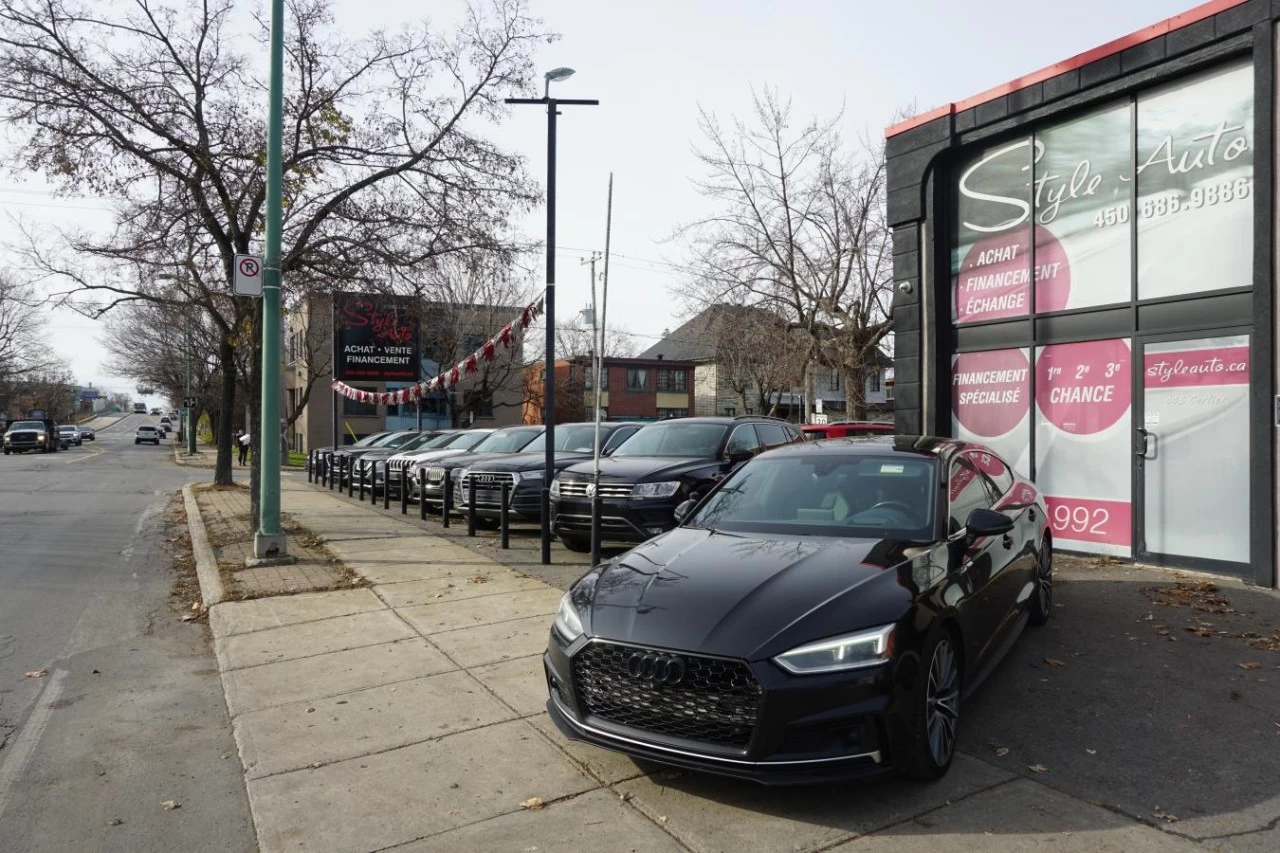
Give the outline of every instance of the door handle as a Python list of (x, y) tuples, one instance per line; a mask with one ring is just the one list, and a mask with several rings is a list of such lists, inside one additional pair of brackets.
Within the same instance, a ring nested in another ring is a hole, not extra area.
[(1137, 432), (1139, 437), (1134, 446), (1134, 452), (1137, 457), (1150, 460), (1157, 458), (1158, 452), (1158, 435), (1150, 432), (1146, 428), (1138, 427)]
[(1002, 544), (1007, 551), (1013, 547), (1013, 540), (1010, 534), (1005, 534), (1002, 539)]

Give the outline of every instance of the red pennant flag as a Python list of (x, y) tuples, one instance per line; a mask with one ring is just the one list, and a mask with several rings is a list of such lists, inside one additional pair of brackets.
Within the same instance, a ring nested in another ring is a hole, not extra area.
[(481, 351), (482, 357), (486, 362), (490, 362), (494, 361), (496, 353), (495, 341), (490, 340), (490, 341), (484, 344)]
[(473, 354), (466, 358), (464, 365), (465, 372), (469, 374), (477, 372), (478, 366), (477, 356)]
[(499, 339), (504, 347), (508, 348), (512, 345), (513, 323), (508, 323), (501, 331), (499, 335)]
[(449, 382), (451, 386), (456, 386), (460, 380), (460, 373), (459, 369), (456, 365), (450, 372), (449, 377)]
[(522, 329), (527, 329), (534, 317), (534, 305), (529, 305), (524, 308), (521, 315), (521, 325)]

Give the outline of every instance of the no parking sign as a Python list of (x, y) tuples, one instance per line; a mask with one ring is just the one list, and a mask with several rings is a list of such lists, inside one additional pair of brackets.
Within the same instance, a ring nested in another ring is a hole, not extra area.
[(261, 297), (263, 290), (262, 274), (263, 270), (263, 260), (261, 256), (237, 254), (234, 259), (234, 279), (233, 290), (235, 294), (248, 296)]

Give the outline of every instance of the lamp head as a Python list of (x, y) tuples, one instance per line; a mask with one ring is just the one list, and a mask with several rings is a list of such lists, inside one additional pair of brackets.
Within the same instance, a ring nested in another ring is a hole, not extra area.
[(544, 92), (544, 97), (549, 97), (549, 87), (551, 82), (563, 80), (571, 76), (575, 73), (574, 69), (566, 67), (559, 67), (549, 71), (544, 74), (546, 85)]

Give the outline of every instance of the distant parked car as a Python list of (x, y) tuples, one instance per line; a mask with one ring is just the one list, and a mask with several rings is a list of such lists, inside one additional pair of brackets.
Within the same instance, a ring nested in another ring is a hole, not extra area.
[(153, 416), (157, 416), (162, 414), (161, 409), (157, 408), (152, 408), (149, 413)]
[(160, 422), (160, 428), (166, 433), (167, 433), (173, 430), (173, 423), (168, 416), (162, 416)]
[(92, 427), (84, 426), (79, 427), (81, 434), (83, 440), (96, 441), (96, 435), (95, 431)]
[(149, 425), (144, 425), (137, 428), (135, 436), (135, 444), (140, 444), (146, 442), (159, 445), (162, 436), (161, 432), (157, 427)]
[(83, 442), (83, 436), (79, 428), (75, 425), (59, 425), (58, 430), (59, 438), (69, 446), (81, 446)]
[(855, 437), (877, 435), (892, 435), (896, 433), (896, 426), (894, 422), (888, 421), (845, 421), (827, 424), (805, 424), (802, 428), (806, 440), (818, 440), (832, 438)]

